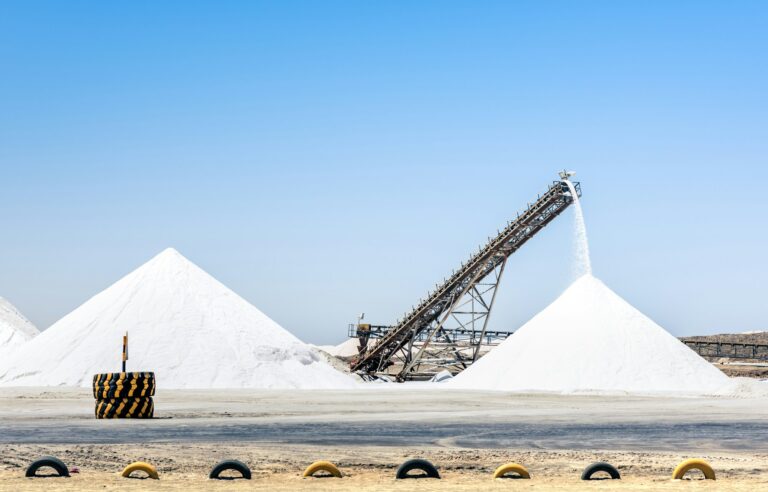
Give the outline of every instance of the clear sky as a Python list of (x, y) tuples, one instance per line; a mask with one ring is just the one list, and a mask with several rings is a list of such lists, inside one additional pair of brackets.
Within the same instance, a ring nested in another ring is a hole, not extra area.
[[(768, 3), (735, 1), (325, 2), (76, 2), (7, 1), (0, 3), (0, 292), (43, 329), (166, 247), (174, 247), (300, 337), (318, 343), (340, 342), (357, 312), (365, 311), (370, 323), (390, 323), (552, 182), (560, 168), (574, 168), (581, 183), (595, 275), (676, 335), (768, 329), (766, 310), (768, 217), (765, 177), (768, 137)], [(569, 211), (510, 260), (492, 323), (494, 329), (515, 329), (551, 301), (571, 282), (572, 217)]]

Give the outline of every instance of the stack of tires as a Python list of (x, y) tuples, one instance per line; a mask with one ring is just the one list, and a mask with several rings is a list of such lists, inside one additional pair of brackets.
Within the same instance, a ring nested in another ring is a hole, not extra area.
[(96, 399), (95, 414), (97, 419), (124, 418), (152, 418), (154, 413), (154, 405), (153, 398), (156, 385), (154, 372), (121, 372), (115, 373), (96, 374), (93, 379), (93, 392)]

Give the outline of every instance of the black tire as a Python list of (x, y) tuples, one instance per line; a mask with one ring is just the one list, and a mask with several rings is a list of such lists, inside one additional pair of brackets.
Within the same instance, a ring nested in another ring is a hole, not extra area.
[(581, 480), (592, 480), (592, 476), (596, 473), (601, 472), (605, 472), (609, 474), (611, 479), (621, 479), (620, 474), (618, 470), (612, 465), (608, 463), (604, 462), (596, 462), (586, 467), (583, 472), (581, 476)]
[(38, 469), (45, 467), (50, 467), (61, 477), (69, 477), (70, 475), (67, 466), (62, 461), (55, 457), (49, 456), (45, 456), (33, 462), (27, 469), (25, 475), (27, 477), (36, 477)]
[(106, 373), (93, 375), (93, 391), (95, 399), (106, 399), (132, 397), (141, 397), (154, 396), (155, 392), (156, 384), (155, 376), (153, 372), (124, 372), (120, 373)]
[[(422, 459), (411, 459), (401, 464), (398, 468), (396, 474), (396, 479), (419, 478), (431, 478), (440, 479), (439, 473), (436, 467), (429, 461)], [(409, 472), (414, 470), (420, 470), (426, 473), (424, 475), (409, 475)]]
[(234, 470), (241, 474), (242, 478), (247, 480), (251, 480), (251, 472), (247, 465), (237, 460), (225, 460), (218, 463), (211, 471), (209, 475), (209, 479), (225, 479), (219, 476), (223, 472), (227, 470)]
[(154, 404), (152, 396), (143, 398), (124, 398), (97, 400), (95, 407), (95, 415), (97, 419), (128, 418), (153, 418), (154, 414)]

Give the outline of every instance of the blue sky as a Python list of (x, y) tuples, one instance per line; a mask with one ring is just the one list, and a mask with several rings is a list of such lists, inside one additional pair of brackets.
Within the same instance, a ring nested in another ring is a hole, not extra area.
[[(390, 323), (555, 179), (559, 168), (574, 168), (581, 183), (595, 275), (675, 335), (768, 329), (764, 300), (767, 289), (765, 172), (768, 153), (768, 5), (764, 2), (443, 2), (3, 2), (0, 6), (0, 201), (3, 227), (0, 243), (0, 293), (44, 328), (166, 247), (174, 247), (299, 336), (311, 342), (338, 342), (360, 310), (374, 323)], [(494, 329), (515, 329), (556, 297), (571, 282), (572, 219), (568, 212), (512, 257), (492, 321)]]

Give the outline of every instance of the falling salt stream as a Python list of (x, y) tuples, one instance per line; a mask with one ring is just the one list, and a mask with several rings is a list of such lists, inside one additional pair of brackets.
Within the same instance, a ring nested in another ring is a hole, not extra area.
[(575, 261), (574, 263), (575, 277), (578, 278), (584, 275), (592, 275), (592, 270), (587, 233), (583, 213), (578, 194), (574, 186), (568, 179), (562, 181), (567, 184), (574, 201), (575, 211), (575, 237), (576, 241), (575, 246)]

